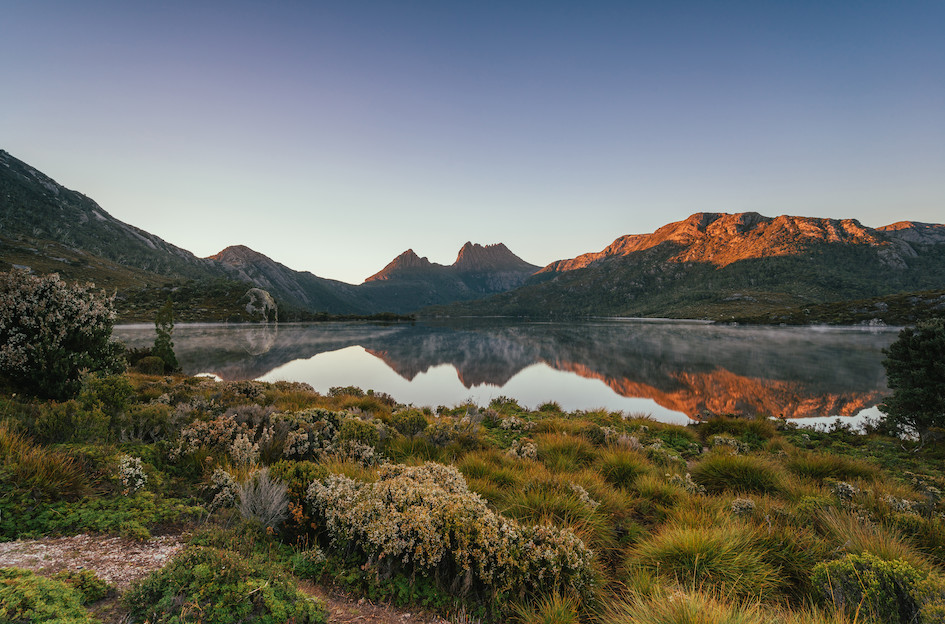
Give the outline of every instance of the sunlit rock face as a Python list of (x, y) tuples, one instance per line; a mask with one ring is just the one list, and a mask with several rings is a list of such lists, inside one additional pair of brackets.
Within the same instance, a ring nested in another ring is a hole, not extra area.
[(697, 213), (682, 221), (669, 224), (650, 234), (628, 235), (619, 238), (604, 250), (553, 263), (543, 268), (540, 272), (562, 272), (584, 268), (603, 259), (626, 255), (655, 247), (663, 243), (676, 243), (683, 249), (671, 259), (678, 262), (708, 262), (720, 267), (742, 260), (795, 254), (817, 243), (864, 245), (873, 247), (891, 262), (896, 263), (895, 254), (911, 252), (896, 242), (900, 241), (925, 245), (945, 243), (945, 226), (907, 222), (903, 222), (875, 229), (862, 226), (858, 221), (790, 216), (766, 217), (753, 212), (735, 214)]

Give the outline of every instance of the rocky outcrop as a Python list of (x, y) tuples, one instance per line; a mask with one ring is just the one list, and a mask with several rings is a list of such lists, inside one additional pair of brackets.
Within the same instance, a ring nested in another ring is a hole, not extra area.
[(250, 288), (244, 296), (244, 299), (248, 300), (245, 306), (246, 313), (251, 321), (266, 322), (278, 322), (278, 311), (276, 302), (268, 292), (259, 288)]

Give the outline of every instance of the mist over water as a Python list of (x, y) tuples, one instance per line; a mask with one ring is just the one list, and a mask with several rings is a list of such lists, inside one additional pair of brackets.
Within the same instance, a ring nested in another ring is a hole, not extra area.
[[(186, 374), (211, 373), (225, 380), (303, 381), (323, 393), (333, 386), (353, 385), (390, 394), (403, 403), (450, 406), (469, 400), (483, 406), (496, 396), (507, 396), (530, 408), (554, 400), (567, 410), (600, 408), (647, 414), (664, 421), (681, 422), (710, 413), (746, 413), (801, 418), (853, 416), (876, 406), (887, 392), (881, 351), (896, 339), (896, 329), (793, 327), (735, 327), (680, 321), (614, 320), (533, 323), (497, 319), (404, 324), (340, 323), (260, 325), (179, 324), (174, 331), (175, 351)], [(116, 326), (115, 336), (135, 348), (153, 343), (153, 326)]]

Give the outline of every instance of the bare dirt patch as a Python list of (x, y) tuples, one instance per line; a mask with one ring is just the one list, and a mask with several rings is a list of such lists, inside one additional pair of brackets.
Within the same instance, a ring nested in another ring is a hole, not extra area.
[(142, 542), (127, 538), (82, 534), (70, 537), (48, 538), (0, 543), (0, 567), (14, 567), (32, 570), (45, 575), (50, 575), (60, 571), (87, 569), (94, 571), (100, 578), (122, 590), (126, 589), (132, 582), (163, 566), (183, 545), (183, 537), (179, 534), (166, 535)]
[(328, 624), (449, 624), (449, 622), (438, 616), (425, 613), (408, 611), (383, 604), (376, 604), (364, 598), (353, 597), (342, 592), (305, 582), (301, 582), (299, 586), (303, 592), (321, 598), (329, 609)]

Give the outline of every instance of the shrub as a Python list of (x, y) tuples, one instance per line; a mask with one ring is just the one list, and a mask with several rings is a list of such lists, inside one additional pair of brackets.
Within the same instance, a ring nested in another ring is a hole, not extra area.
[(48, 579), (26, 570), (10, 568), (0, 568), (0, 621), (13, 623), (46, 622), (58, 624), (94, 624), (94, 621), (82, 605), (83, 595), (59, 580)]
[(778, 571), (765, 560), (765, 554), (756, 543), (759, 536), (753, 527), (734, 525), (719, 527), (696, 527), (669, 525), (636, 547), (632, 553), (632, 559), (638, 564), (662, 577), (685, 586), (711, 590), (730, 597), (753, 598), (772, 594), (780, 585)]
[(287, 485), (270, 478), (268, 468), (262, 468), (252, 474), (238, 486), (237, 490), (239, 502), (238, 508), (242, 518), (260, 523), (264, 527), (274, 529), (288, 516), (288, 508)]
[(713, 454), (699, 462), (692, 468), (691, 475), (693, 480), (700, 485), (704, 486), (709, 493), (717, 493), (725, 491), (756, 493), (774, 493), (783, 490), (783, 477), (779, 469), (762, 459), (754, 456), (748, 456), (721, 454)]
[(212, 547), (190, 546), (176, 555), (166, 566), (133, 585), (122, 599), (133, 621), (146, 621), (152, 624), (181, 624), (207, 622), (218, 624), (234, 624), (251, 621), (266, 624), (293, 622), (297, 624), (324, 624), (327, 620), (327, 613), (322, 603), (301, 593), (285, 574), (255, 557), (246, 557), (241, 554)]
[(925, 621), (920, 612), (927, 603), (941, 598), (945, 589), (901, 559), (888, 561), (867, 553), (848, 555), (842, 559), (820, 564), (814, 569), (813, 582), (821, 592), (824, 600), (841, 610), (863, 614), (869, 621), (885, 624), (908, 624)]
[(156, 338), (151, 352), (152, 356), (160, 358), (163, 364), (163, 372), (167, 373), (178, 371), (180, 367), (173, 349), (172, 335), (174, 326), (173, 313), (173, 303), (169, 297), (157, 313), (155, 320)]
[(392, 414), (390, 421), (392, 426), (403, 435), (408, 436), (415, 436), (423, 432), (428, 426), (428, 421), (422, 411), (415, 409), (407, 409)]
[(378, 482), (362, 483), (336, 474), (311, 485), (308, 495), (336, 544), (355, 544), (390, 572), (402, 566), (427, 574), (434, 574), (439, 581), (452, 583), (455, 593), (490, 589), (498, 594), (507, 590), (524, 596), (537, 589), (584, 593), (590, 589), (592, 554), (572, 532), (547, 526), (523, 526), (492, 511), (478, 495), (469, 491), (461, 473), (452, 467), (429, 463), (422, 466), (386, 465), (380, 467)]
[(110, 585), (96, 575), (93, 571), (86, 569), (81, 570), (65, 571), (55, 574), (52, 578), (63, 582), (80, 594), (82, 603), (87, 604), (98, 602), (115, 592), (115, 587)]
[(66, 399), (76, 395), (81, 386), (81, 375), (84, 370), (113, 374), (123, 370), (122, 347), (110, 340), (114, 317), (112, 298), (96, 295), (87, 287), (69, 286), (55, 274), (37, 278), (19, 270), (0, 274), (0, 373), (26, 392), (48, 398)]
[(923, 443), (929, 438), (933, 429), (945, 429), (945, 360), (942, 356), (945, 351), (945, 319), (939, 318), (917, 324), (915, 328), (907, 327), (901, 330), (896, 341), (884, 352), (886, 356), (883, 362), (887, 375), (887, 384), (894, 393), (880, 405), (880, 410), (885, 413), (884, 423), (891, 430), (901, 434), (918, 436)]

